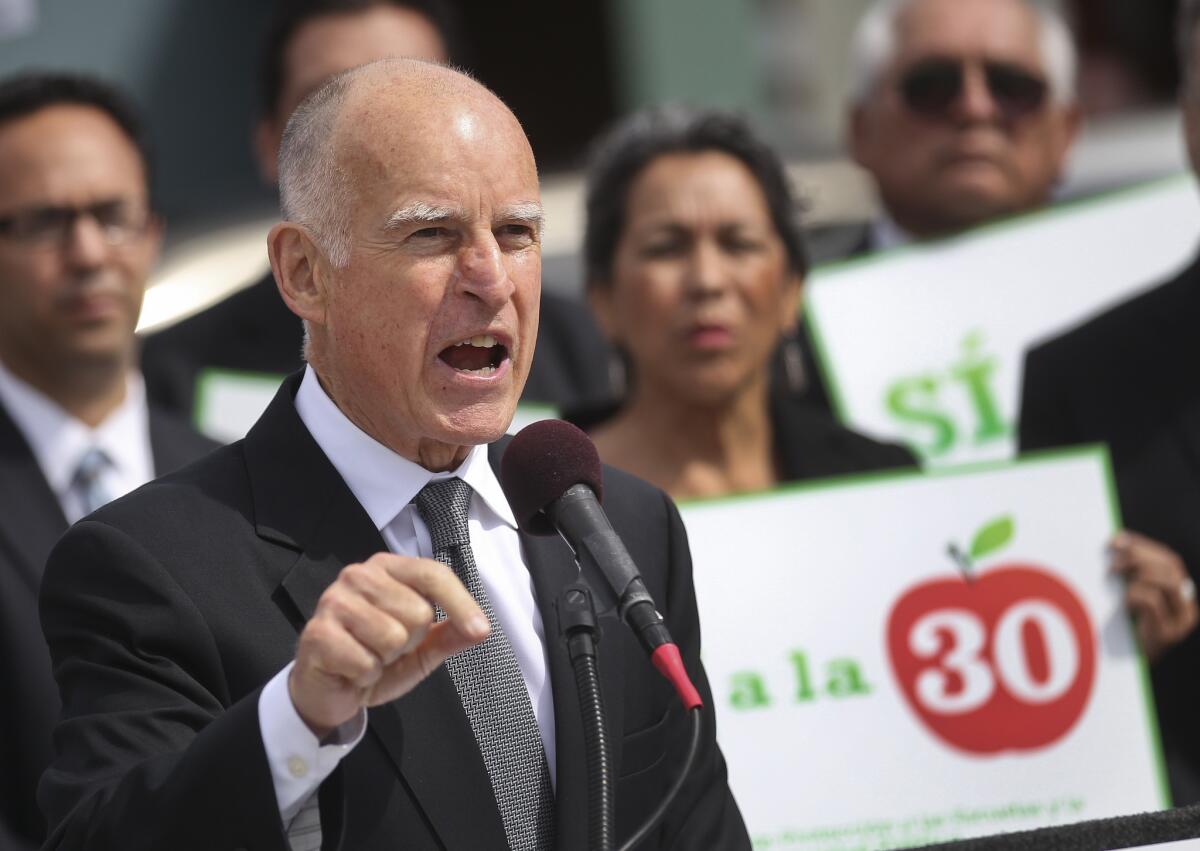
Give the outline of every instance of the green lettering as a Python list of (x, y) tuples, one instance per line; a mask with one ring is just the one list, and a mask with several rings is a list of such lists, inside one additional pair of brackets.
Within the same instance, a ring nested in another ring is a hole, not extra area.
[(765, 707), (770, 704), (770, 699), (765, 682), (760, 674), (751, 671), (735, 672), (731, 678), (731, 691), (729, 699), (731, 707), (740, 710), (750, 710)]
[(865, 680), (858, 663), (851, 659), (836, 659), (829, 662), (826, 669), (828, 678), (826, 689), (832, 697), (847, 697), (870, 694), (871, 689)]
[(803, 651), (793, 651), (790, 656), (794, 669), (796, 681), (796, 693), (795, 698), (797, 702), (805, 702), (813, 700), (818, 696), (812, 686), (807, 656)]
[(923, 455), (936, 456), (944, 453), (951, 447), (955, 439), (955, 428), (952, 420), (937, 408), (938, 381), (933, 376), (919, 376), (895, 382), (887, 391), (885, 403), (888, 411), (896, 419), (907, 425), (916, 425), (933, 430), (928, 442), (917, 447)]
[(981, 332), (975, 331), (966, 337), (963, 343), (963, 360), (951, 369), (951, 376), (964, 384), (978, 424), (973, 439), (978, 444), (1005, 438), (1010, 434), (1011, 428), (1000, 412), (993, 387), (993, 380), (998, 362), (995, 357), (983, 355), (983, 336)]

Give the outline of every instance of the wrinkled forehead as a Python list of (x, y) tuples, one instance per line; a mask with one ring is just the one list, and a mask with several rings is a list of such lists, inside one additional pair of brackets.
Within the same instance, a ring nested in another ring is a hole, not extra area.
[(1022, 0), (915, 0), (904, 7), (895, 21), (896, 49), (895, 65), (902, 67), (930, 56), (1011, 61), (1043, 71), (1042, 33), (1038, 14)]

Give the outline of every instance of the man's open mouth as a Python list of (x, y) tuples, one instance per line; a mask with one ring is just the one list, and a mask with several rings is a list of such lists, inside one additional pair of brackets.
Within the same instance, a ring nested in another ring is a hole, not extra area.
[(491, 335), (477, 335), (446, 348), (439, 354), (439, 358), (454, 369), (475, 375), (484, 376), (493, 374), (508, 357), (508, 349)]

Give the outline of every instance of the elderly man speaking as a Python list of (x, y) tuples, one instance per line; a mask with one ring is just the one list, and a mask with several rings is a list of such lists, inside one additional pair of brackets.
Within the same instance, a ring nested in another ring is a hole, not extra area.
[[(51, 556), (43, 588), (42, 616), (65, 706), (56, 735), (57, 755), (39, 793), (53, 831), (47, 847), (90, 849), (578, 849), (587, 845), (584, 739), (567, 654), (558, 636), (554, 597), (576, 572), (565, 543), (519, 533), (492, 468), (528, 371), (537, 328), (541, 213), (533, 154), (516, 119), (490, 92), (456, 71), (411, 60), (387, 60), (336, 76), (296, 111), (286, 131), (280, 162), (284, 219), (268, 237), (272, 266), (283, 299), (306, 323), (308, 368), (289, 379), (246, 439), (114, 503), (68, 533)], [(598, 650), (614, 745), (618, 837), (628, 836), (655, 810), (680, 769), (689, 731), (669, 689), (615, 624)], [(606, 469), (606, 504), (681, 648), (707, 706), (712, 702), (699, 660), (699, 633), (686, 539), (673, 504), (651, 486)], [(645, 847), (749, 849), (706, 710), (705, 733), (692, 775)], [(428, 556), (451, 549), (454, 572)]]

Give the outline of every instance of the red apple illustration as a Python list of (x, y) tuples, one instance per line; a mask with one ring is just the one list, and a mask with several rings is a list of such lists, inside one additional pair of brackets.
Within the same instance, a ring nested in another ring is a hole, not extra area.
[[(1075, 592), (1048, 568), (1028, 563), (1007, 563), (976, 573), (953, 545), (950, 553), (961, 562), (962, 574), (927, 580), (908, 589), (893, 606), (887, 623), (887, 643), (893, 674), (911, 709), (931, 732), (950, 747), (975, 755), (1042, 749), (1059, 740), (1073, 728), (1085, 710), (1095, 678), (1095, 633), (1086, 611)], [(972, 560), (996, 551), (1013, 537), (1013, 520), (1005, 516), (985, 526), (976, 536), (969, 555)]]

